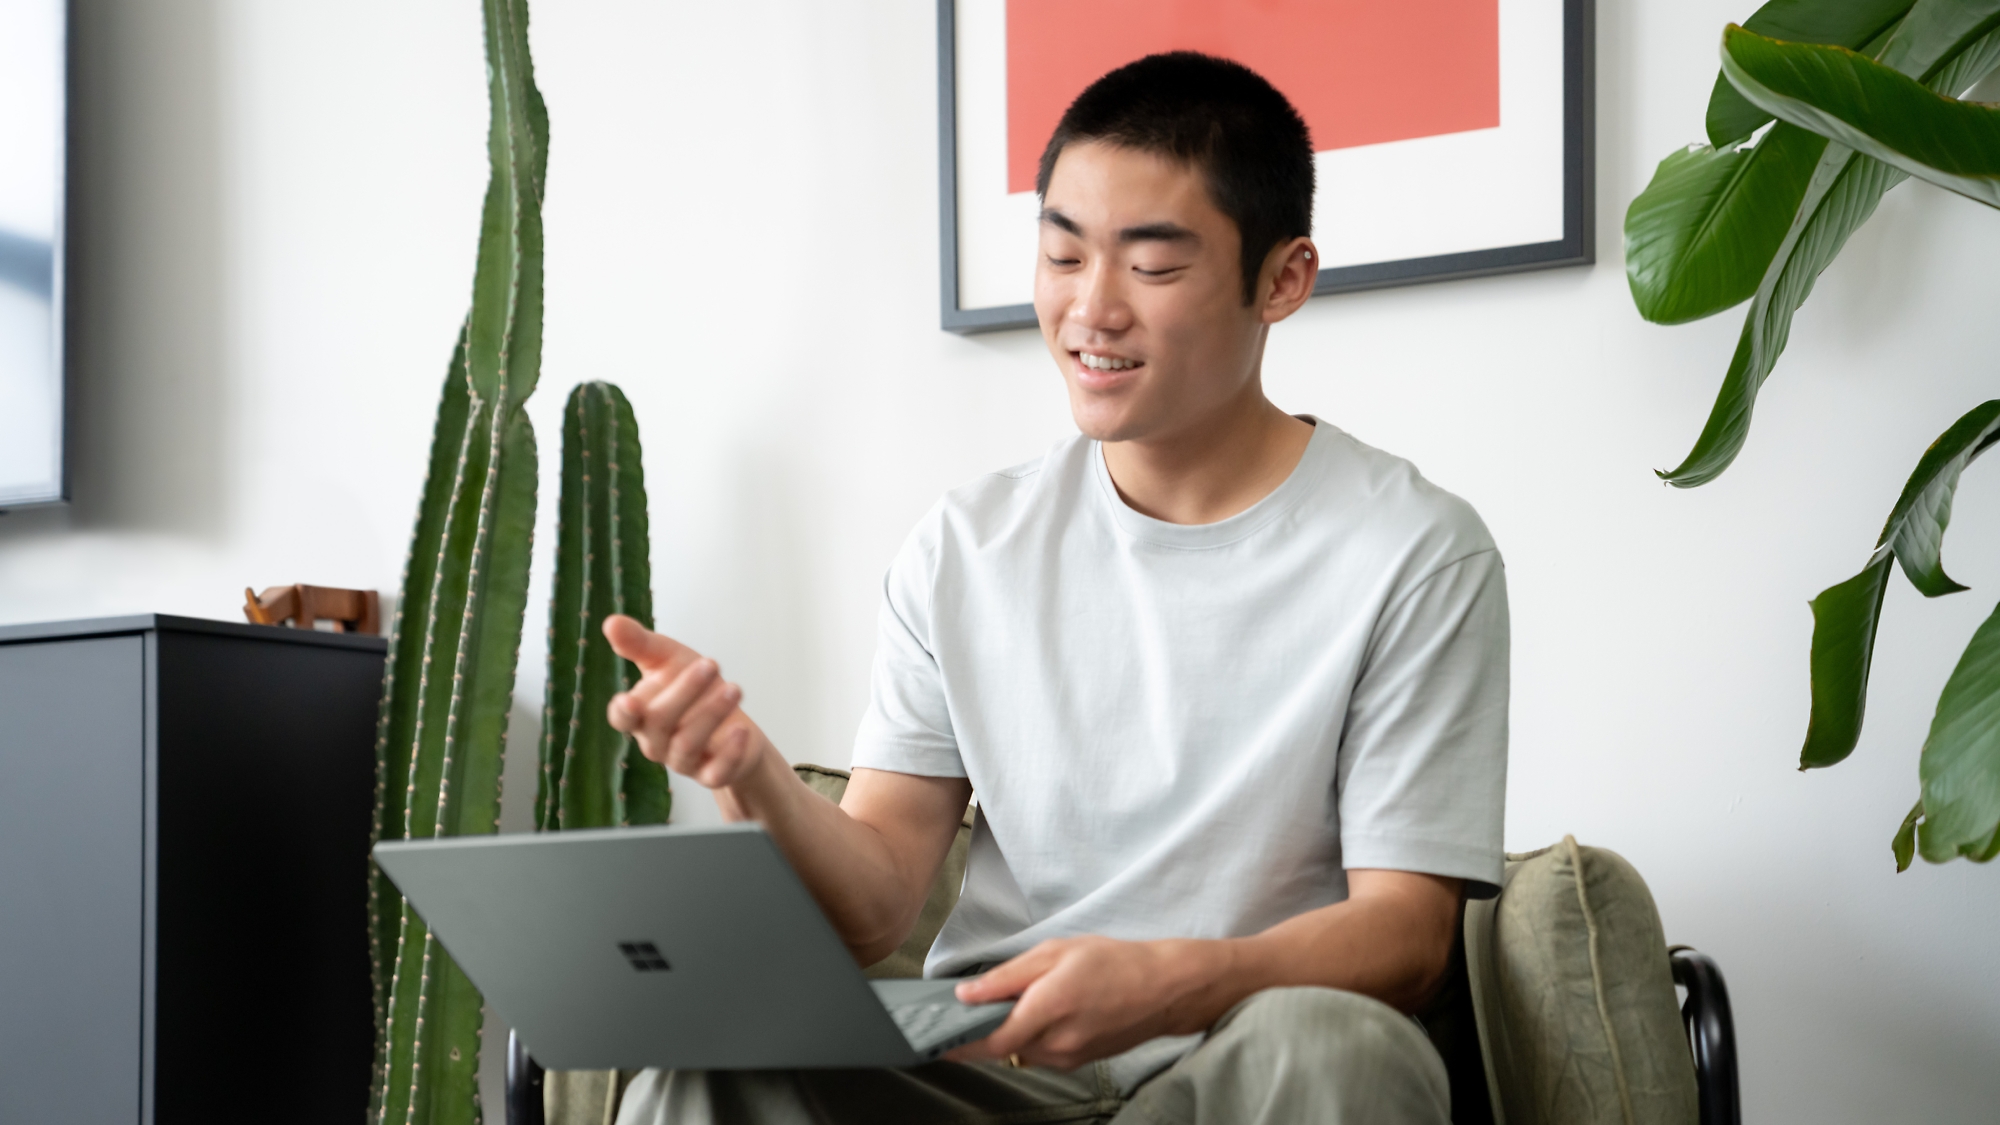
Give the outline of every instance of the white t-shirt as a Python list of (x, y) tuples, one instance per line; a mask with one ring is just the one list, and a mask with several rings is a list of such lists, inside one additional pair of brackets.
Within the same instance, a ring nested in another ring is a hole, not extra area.
[(1241, 937), (1346, 897), (1346, 868), (1389, 868), (1464, 878), (1473, 895), (1490, 895), (1501, 879), (1508, 698), (1508, 621), (1502, 560), (1472, 507), (1424, 480), (1411, 465), (1321, 422), (1289, 479), (1253, 507), (1216, 524), (1174, 525), (1135, 512), (1118, 497), (1095, 440), (1067, 439), (1038, 460), (981, 478), (948, 494), (915, 528), (887, 574), (870, 703), (851, 758), (855, 767), (970, 779), (979, 805), (962, 896), (928, 956), (927, 976), (946, 976), (1005, 960), (1048, 938), (1092, 933), (1124, 939)]

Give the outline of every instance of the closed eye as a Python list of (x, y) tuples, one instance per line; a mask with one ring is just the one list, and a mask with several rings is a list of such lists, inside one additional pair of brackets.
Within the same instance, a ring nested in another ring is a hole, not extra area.
[(1134, 266), (1134, 271), (1143, 277), (1156, 278), (1164, 278), (1185, 270), (1187, 266), (1174, 266), (1157, 269), (1147, 269), (1142, 267)]

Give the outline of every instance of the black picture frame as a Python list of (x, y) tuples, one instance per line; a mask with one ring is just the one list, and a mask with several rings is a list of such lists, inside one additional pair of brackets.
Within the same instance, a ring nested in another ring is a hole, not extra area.
[[(1595, 45), (1594, 0), (1564, 0), (1563, 65), (1563, 235), (1559, 240), (1320, 270), (1314, 296), (1589, 264), (1595, 261)], [(963, 335), (1036, 326), (1032, 304), (1021, 304), (968, 309), (961, 306), (959, 294), (957, 153), (956, 0), (938, 0), (937, 9), (941, 329)]]

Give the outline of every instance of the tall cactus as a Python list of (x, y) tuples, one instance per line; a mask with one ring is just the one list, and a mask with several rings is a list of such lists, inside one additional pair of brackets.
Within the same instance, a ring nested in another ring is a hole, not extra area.
[[(542, 323), (542, 202), (548, 132), (546, 110), (534, 84), (527, 37), (527, 0), (483, 0), (490, 111), (488, 144), (491, 173), (484, 204), (472, 304), (448, 370), (389, 651), (377, 738), (376, 839), (491, 833), (497, 826), (502, 757), (524, 615), (535, 506), (537, 455), (532, 427), (522, 408), (539, 375)], [(459, 1125), (482, 1120), (476, 1087), (482, 998), (390, 882), (374, 869), (368, 898), (378, 1040), (369, 1118), (378, 1125)]]
[(613, 653), (601, 633), (605, 617), (619, 612), (652, 626), (647, 507), (636, 420), (624, 395), (612, 384), (594, 382), (577, 385), (565, 406), (557, 552), (550, 610), (549, 659), (536, 816), (538, 831), (666, 822), (672, 804), (665, 769), (642, 756), (630, 738), (610, 727), (604, 718), (610, 698), (636, 682), (636, 668)]

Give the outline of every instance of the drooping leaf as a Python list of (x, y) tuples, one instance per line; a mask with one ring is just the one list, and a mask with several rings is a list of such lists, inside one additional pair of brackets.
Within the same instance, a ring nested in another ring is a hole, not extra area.
[(1734, 27), (1724, 32), (1724, 73), (1749, 99), (1784, 120), (1833, 139), (1874, 158), (1990, 206), (2000, 206), (2000, 108), (1955, 100), (1933, 92), (1910, 78), (1852, 52), (1837, 48), (1777, 42)]
[(1655, 323), (1678, 324), (1715, 314), (1752, 296), (1777, 250), (1827, 142), (1822, 136), (1781, 123), (1750, 149), (1696, 147), (1674, 153), (1661, 162), (1651, 182), (1629, 207), (1625, 222), (1626, 270), (1634, 301), (1642, 316)]
[(1892, 840), (1892, 850), (1896, 863), (1896, 870), (1900, 873), (1908, 869), (1914, 858), (1918, 823), (1923, 814), (1923, 803), (1920, 797), (1908, 814)]
[[(1884, 37), (1911, 8), (1913, 0), (1770, 0), (1742, 24), (1745, 28), (1766, 37), (1793, 42), (1836, 45), (1859, 50)], [(1707, 108), (1706, 123), (1711, 144), (1718, 148), (1743, 140), (1772, 119), (1771, 115), (1746, 99), (1719, 73)]]
[(1812, 711), (1800, 768), (1829, 767), (1850, 755), (1861, 731), (1872, 650), (1892, 558), (1898, 561), (1914, 586), (1931, 597), (1964, 589), (1946, 576), (1941, 564), (1941, 541), (1949, 522), (1953, 496), (1965, 466), (2000, 439), (2000, 400), (1990, 400), (1961, 417), (1925, 451), (1888, 518), (1868, 566), (1860, 574), (1823, 592), (1811, 604), (1815, 621), (1811, 654)]
[(1918, 834), (1918, 849), (1927, 861), (1941, 862), (1962, 856), (1984, 860), (1991, 857), (2000, 838), (2000, 608), (1979, 626), (1944, 687), (1920, 759), (1924, 816)]
[(1786, 345), (1793, 316), (1809, 294), (1819, 274), (1838, 254), (1848, 237), (1870, 217), (1883, 194), (1904, 178), (1900, 172), (1831, 143), (1817, 163), (1800, 207), (1758, 289), (1720, 392), (1694, 448), (1679, 466), (1658, 474), (1675, 487), (1695, 487), (1715, 479), (1734, 461), (1746, 439), (1758, 393)]
[(1859, 574), (1820, 593), (1810, 604), (1815, 621), (1810, 658), (1812, 703), (1808, 730), (1801, 756), (1801, 769), (1821, 768), (1838, 763), (1850, 755), (1858, 741), (1862, 727), (1873, 647), (1890, 569), (1889, 552), (1879, 552)]
[(1956, 488), (1965, 467), (2000, 439), (2000, 400), (1989, 400), (1960, 418), (1926, 450), (1895, 505), (1877, 544), (1891, 547), (1910, 582), (1929, 598), (1967, 589), (1947, 576), (1941, 564), (1941, 541), (1948, 526)]
[[(1786, 346), (1793, 316), (1810, 294), (1818, 276), (1837, 255), (1850, 235), (1870, 217), (1883, 194), (1907, 177), (1904, 173), (1836, 142), (1827, 144), (1785, 237), (1760, 283), (1723, 385), (1700, 437), (1682, 464), (1659, 475), (1676, 487), (1694, 487), (1714, 479), (1735, 459), (1746, 439), (1758, 392)], [(1885, 63), (1894, 51), (1898, 69), (1919, 78), (1936, 91), (1960, 92), (2000, 65), (2000, 0), (1919, 0), (1882, 50)]]

